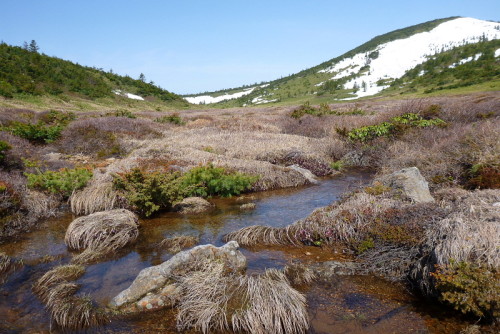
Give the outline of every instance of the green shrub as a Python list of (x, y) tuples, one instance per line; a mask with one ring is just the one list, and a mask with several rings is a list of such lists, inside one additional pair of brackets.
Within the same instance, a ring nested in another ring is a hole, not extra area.
[(244, 191), (249, 189), (258, 179), (259, 177), (247, 175), (240, 173), (229, 173), (223, 168), (216, 167), (211, 164), (194, 168), (182, 176), (182, 183), (186, 188), (190, 188), (189, 195), (194, 196), (208, 197), (217, 195), (225, 197), (229, 197), (233, 195), (238, 195)]
[(0, 162), (2, 162), (5, 157), (5, 153), (10, 149), (11, 149), (11, 147), (8, 143), (4, 141), (0, 141)]
[(334, 169), (332, 170), (341, 171), (344, 167), (344, 162), (342, 160), (338, 160), (338, 161), (333, 162), (330, 164), (330, 168)]
[(188, 196), (189, 189), (185, 188), (181, 183), (180, 173), (176, 172), (147, 172), (135, 167), (128, 173), (114, 175), (114, 187), (121, 191), (128, 204), (132, 209), (143, 216), (148, 217), (162, 209), (169, 209), (177, 202)]
[(463, 313), (471, 313), (479, 317), (498, 318), (500, 315), (499, 303), (500, 289), (500, 273), (495, 269), (491, 270), (485, 267), (465, 262), (461, 262), (443, 266), (438, 266), (436, 272), (431, 274), (435, 279), (435, 285), (440, 294), (440, 300), (451, 305), (457, 310)]
[(137, 117), (130, 111), (126, 110), (119, 110), (113, 113), (113, 115), (117, 117), (124, 117), (134, 119)]
[(164, 123), (170, 123), (178, 125), (184, 125), (185, 123), (182, 119), (178, 113), (173, 113), (169, 115), (168, 115), (155, 119), (155, 122)]
[(50, 110), (50, 111), (42, 116), (42, 120), (47, 124), (58, 125), (62, 125), (64, 126), (68, 124), (72, 121), (76, 119), (76, 115), (72, 112), (65, 112), (54, 110)]
[(49, 143), (54, 141), (58, 139), (61, 135), (63, 129), (63, 125), (46, 125), (44, 122), (40, 121), (35, 124), (30, 124), (19, 122), (14, 122), (9, 126), (4, 129), (8, 131), (15, 135), (26, 139), (34, 143)]
[(399, 116), (393, 117), (390, 122), (385, 122), (375, 125), (361, 127), (353, 129), (347, 132), (345, 129), (338, 129), (337, 132), (342, 135), (346, 135), (350, 140), (363, 142), (375, 139), (375, 138), (392, 136), (397, 134), (401, 134), (409, 128), (413, 127), (422, 128), (420, 127), (441, 126), (446, 126), (446, 122), (438, 118), (434, 119), (423, 119), (420, 115), (413, 113), (409, 113)]
[(92, 177), (92, 171), (84, 168), (76, 168), (74, 169), (62, 169), (58, 171), (53, 171), (39, 172), (35, 174), (31, 173), (25, 173), (27, 180), (27, 185), (28, 187), (50, 192), (50, 193), (62, 195), (64, 197), (69, 197), (73, 191), (83, 188)]
[(136, 168), (127, 173), (119, 174), (114, 175), (114, 187), (121, 191), (122, 195), (133, 210), (146, 217), (150, 216), (156, 212), (163, 209), (169, 209), (174, 205), (185, 197), (194, 196), (208, 197), (217, 195), (224, 196), (230, 196), (239, 194), (248, 189), (259, 178), (238, 173), (229, 173), (222, 168), (217, 168), (212, 165), (195, 167), (183, 175), (177, 172), (149, 172)]

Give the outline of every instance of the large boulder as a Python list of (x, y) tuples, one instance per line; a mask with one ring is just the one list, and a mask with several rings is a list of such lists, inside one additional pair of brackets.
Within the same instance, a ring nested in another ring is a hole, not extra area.
[(173, 208), (176, 211), (183, 214), (195, 214), (204, 212), (212, 209), (215, 206), (201, 197), (189, 197), (184, 199), (180, 202), (176, 204)]
[(406, 168), (383, 177), (379, 179), (381, 183), (395, 191), (399, 192), (399, 194), (415, 203), (420, 203), (433, 202), (434, 200), (429, 190), (428, 183), (421, 174), (418, 168), (414, 167)]
[(231, 241), (220, 247), (216, 247), (212, 245), (203, 245), (178, 253), (168, 260), (159, 265), (146, 268), (140, 272), (129, 288), (121, 292), (111, 301), (110, 306), (116, 308), (129, 312), (133, 312), (159, 308), (170, 305), (177, 297), (178, 291), (176, 287), (176, 278), (212, 261), (223, 263), (228, 271), (237, 272), (243, 271), (246, 267), (246, 259), (238, 249), (240, 247), (236, 241)]
[(316, 177), (310, 170), (303, 168), (298, 165), (295, 164), (293, 165), (288, 166), (288, 168), (292, 169), (302, 174), (307, 181), (312, 184), (318, 184), (319, 182), (316, 178)]

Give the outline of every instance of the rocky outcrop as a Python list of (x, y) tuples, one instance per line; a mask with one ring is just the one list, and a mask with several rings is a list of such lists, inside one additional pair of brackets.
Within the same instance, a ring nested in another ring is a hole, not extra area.
[(307, 181), (312, 184), (318, 184), (319, 182), (316, 178), (314, 174), (309, 170), (301, 167), (298, 165), (289, 165), (291, 166), (287, 166), (287, 167), (296, 171), (302, 174)]
[(201, 245), (177, 254), (167, 261), (159, 265), (143, 269), (132, 283), (130, 287), (120, 293), (111, 301), (110, 306), (114, 308), (118, 308), (126, 312), (133, 312), (152, 309), (156, 309), (171, 305), (177, 298), (176, 278), (189, 272), (195, 270), (201, 265), (205, 265), (211, 261), (215, 261), (223, 263), (228, 271), (237, 272), (243, 271), (246, 267), (246, 259), (238, 249), (239, 247), (238, 242), (232, 241), (221, 247), (216, 247), (212, 245)]
[(428, 183), (421, 174), (418, 168), (414, 167), (406, 168), (383, 177), (379, 179), (379, 182), (395, 191), (399, 192), (399, 194), (415, 203), (422, 203), (433, 202), (434, 200), (429, 190)]
[(195, 214), (205, 212), (215, 207), (212, 204), (206, 200), (200, 197), (189, 197), (184, 199), (172, 208), (182, 214)]

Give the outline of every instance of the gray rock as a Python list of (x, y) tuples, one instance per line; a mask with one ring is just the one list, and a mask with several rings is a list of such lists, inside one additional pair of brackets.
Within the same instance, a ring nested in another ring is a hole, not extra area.
[(307, 180), (309, 182), (313, 184), (318, 184), (319, 182), (316, 178), (314, 174), (310, 171), (297, 165), (289, 165), (291, 166), (287, 166), (287, 167), (296, 171), (302, 174)]
[[(162, 301), (165, 306), (167, 299), (176, 299), (171, 297), (170, 294), (166, 293), (164, 288), (175, 283), (175, 278), (194, 269), (196, 265), (202, 264), (211, 261), (221, 261), (227, 266), (228, 270), (239, 272), (244, 270), (247, 264), (245, 256), (238, 250), (239, 246), (236, 241), (231, 241), (220, 247), (216, 247), (212, 245), (203, 245), (178, 253), (168, 260), (159, 265), (143, 269), (132, 283), (130, 287), (120, 293), (111, 301), (110, 306), (114, 308), (118, 308), (129, 305), (131, 303), (144, 304), (147, 309), (147, 303), (152, 304), (151, 300)], [(144, 300), (144, 296), (148, 297)]]
[(201, 213), (209, 210), (215, 207), (211, 203), (204, 199), (200, 197), (189, 197), (184, 199), (173, 207), (174, 210), (179, 212), (183, 214), (192, 214)]
[(428, 183), (424, 178), (416, 167), (409, 167), (411, 168), (406, 168), (383, 177), (379, 179), (381, 183), (399, 192), (404, 196), (416, 203), (420, 203), (433, 202), (434, 200), (429, 190)]

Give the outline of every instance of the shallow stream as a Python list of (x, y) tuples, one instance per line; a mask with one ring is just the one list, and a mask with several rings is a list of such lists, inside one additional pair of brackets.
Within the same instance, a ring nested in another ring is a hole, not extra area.
[[(87, 294), (99, 304), (105, 305), (118, 293), (128, 287), (141, 269), (158, 264), (173, 256), (166, 252), (160, 252), (153, 246), (167, 237), (178, 235), (192, 235), (200, 237), (200, 244), (222, 245), (222, 235), (247, 226), (258, 224), (279, 227), (284, 226), (307, 216), (316, 208), (328, 205), (345, 193), (368, 183), (372, 177), (367, 171), (352, 171), (347, 174), (334, 178), (324, 179), (319, 185), (306, 187), (251, 194), (238, 198), (211, 200), (218, 208), (204, 215), (182, 215), (174, 213), (166, 213), (156, 218), (141, 221), (140, 236), (136, 244), (123, 251), (111, 260), (88, 266), (85, 275), (76, 282), (82, 285), (79, 293)], [(456, 333), (466, 326), (464, 322), (442, 311), (440, 307), (414, 297), (401, 286), (372, 276), (336, 277), (327, 283), (315, 283), (301, 290), (307, 296), (311, 326), (309, 333)], [(56, 265), (69, 263), (72, 255), (64, 245), (64, 235), (67, 227), (74, 218), (70, 213), (42, 223), (39, 229), (25, 235), (23, 239), (0, 245), (0, 252), (24, 261), (25, 266), (10, 275), (5, 283), (0, 286), (0, 333), (57, 333), (57, 329), (51, 329), (49, 315), (31, 290), (32, 284), (42, 275)], [(291, 260), (306, 262), (340, 260), (347, 255), (315, 247), (267, 247), (242, 250), (249, 263), (248, 272), (259, 272), (272, 267), (280, 268)], [(178, 333), (175, 324), (175, 310), (167, 310), (114, 321), (107, 326), (95, 329), (94, 333)], [(256, 203), (256, 209), (243, 212), (239, 207), (245, 203)]]

